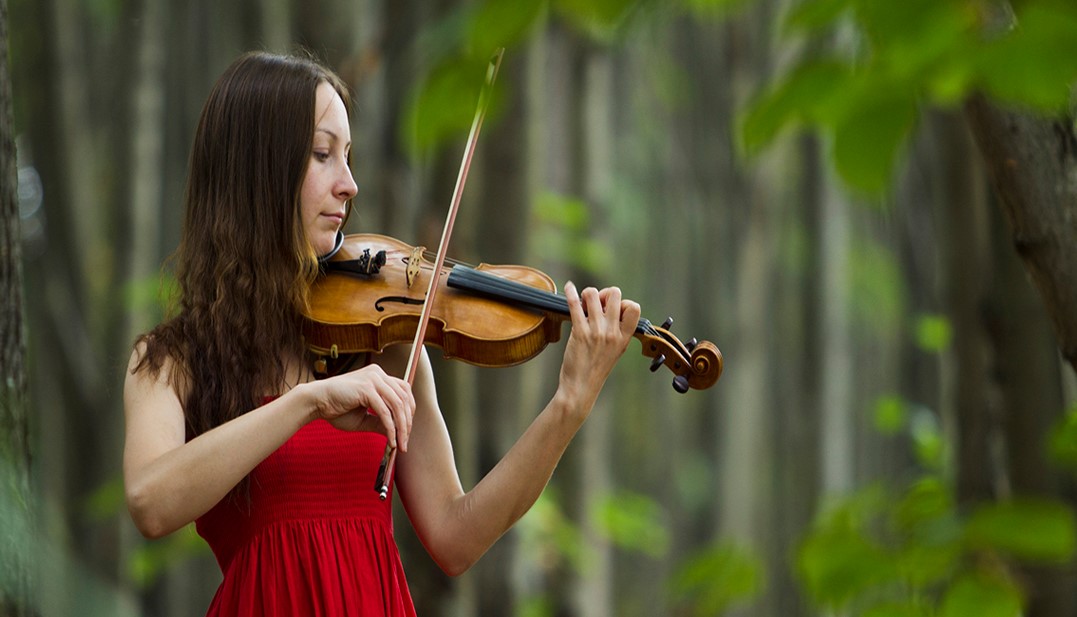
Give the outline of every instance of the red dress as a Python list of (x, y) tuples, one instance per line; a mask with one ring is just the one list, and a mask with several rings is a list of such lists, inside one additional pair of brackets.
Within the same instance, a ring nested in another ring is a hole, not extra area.
[(229, 495), (196, 521), (198, 533), (209, 543), (225, 576), (208, 610), (209, 616), (411, 616), (415, 614), (393, 533), (390, 498), (382, 502), (373, 488), (387, 438), (373, 433), (340, 431), (322, 419), (306, 425), (250, 473), (250, 501), (242, 495)]

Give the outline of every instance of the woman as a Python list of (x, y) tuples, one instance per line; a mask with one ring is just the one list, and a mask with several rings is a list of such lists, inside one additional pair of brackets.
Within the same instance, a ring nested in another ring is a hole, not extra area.
[(412, 387), (401, 379), (410, 351), (406, 345), (388, 349), (357, 370), (315, 381), (300, 332), (303, 310), (319, 257), (331, 251), (357, 189), (350, 171), (349, 96), (338, 76), (307, 59), (255, 53), (240, 57), (220, 78), (205, 105), (192, 149), (182, 241), (175, 257), (181, 296), (177, 314), (137, 340), (125, 383), (126, 436), (124, 467), (127, 504), (137, 527), (145, 536), (157, 539), (194, 521), (218, 559), (225, 577), (208, 611), (212, 615), (412, 615), (414, 611), (392, 533), (391, 500), (380, 501), (372, 487), (386, 441), (400, 449), (394, 481), (413, 527), (435, 561), (451, 576), (464, 572), (535, 502), (563, 452), (588, 415), (613, 365), (625, 350), (639, 317), (639, 305), (622, 299), (617, 288), (576, 290), (570, 282), (565, 288), (573, 322), (555, 396), (495, 468), (469, 492), (462, 489), (425, 351)]

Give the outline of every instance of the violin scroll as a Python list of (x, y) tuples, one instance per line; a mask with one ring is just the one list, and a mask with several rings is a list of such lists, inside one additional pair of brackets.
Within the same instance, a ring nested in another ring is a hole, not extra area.
[(708, 341), (698, 341), (694, 338), (685, 343), (681, 341), (667, 329), (672, 324), (672, 319), (667, 319), (661, 327), (642, 323), (635, 336), (641, 340), (643, 356), (653, 358), (650, 368), (653, 373), (664, 365), (674, 374), (673, 387), (678, 393), (684, 393), (691, 389), (705, 389), (710, 387), (721, 377), (724, 359), (718, 347)]

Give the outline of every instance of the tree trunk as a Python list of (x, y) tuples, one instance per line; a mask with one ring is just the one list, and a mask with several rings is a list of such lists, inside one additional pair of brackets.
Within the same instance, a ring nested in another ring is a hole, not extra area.
[(936, 134), (942, 185), (935, 196), (940, 216), (940, 237), (947, 239), (940, 252), (942, 287), (945, 291), (942, 300), (953, 328), (953, 345), (943, 355), (943, 403), (944, 415), (955, 443), (956, 487), (959, 503), (967, 505), (997, 497), (1001, 467), (996, 445), (1000, 432), (997, 407), (989, 395), (989, 344), (985, 330), (984, 305), (992, 277), (989, 247), (989, 224), (979, 176), (969, 163), (974, 147), (959, 118), (951, 114), (937, 114), (929, 118)]
[[(1073, 480), (1048, 462), (1047, 439), (1053, 426), (1061, 419), (1064, 409), (1060, 368), (1054, 337), (1041, 302), (1037, 298), (1022, 264), (1009, 245), (1001, 212), (992, 211), (994, 283), (988, 298), (987, 319), (988, 332), (994, 347), (992, 374), (998, 391), (1005, 439), (1006, 493), (1021, 497), (1074, 499)], [(1077, 614), (1077, 571), (1072, 563), (1062, 567), (1025, 566), (1021, 570), (1021, 578), (1025, 583), (1028, 617), (1048, 617)]]
[(0, 306), (0, 613), (16, 617), (33, 614), (33, 565), (31, 560), (33, 507), (34, 499), (30, 487), (31, 450), (30, 446), (24, 332), (21, 257), (21, 240), (17, 188), (17, 164), (12, 105), (12, 93), (8, 54), (8, 17), (7, 0), (0, 0), (0, 298), (4, 298)]
[(1027, 114), (1001, 108), (981, 96), (974, 96), (966, 103), (965, 113), (984, 159), (1010, 228), (1011, 239), (1043, 301), (1057, 337), (1062, 356), (1077, 373), (1077, 138), (1071, 121), (1037, 118)]

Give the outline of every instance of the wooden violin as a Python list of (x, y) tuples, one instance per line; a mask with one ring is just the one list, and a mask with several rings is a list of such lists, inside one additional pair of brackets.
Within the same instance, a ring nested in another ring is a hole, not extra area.
[[(313, 284), (304, 329), (307, 346), (317, 356), (316, 369), (324, 373), (327, 358), (366, 352), (380, 352), (392, 344), (413, 342), (435, 265), (425, 259), (425, 247), (412, 247), (392, 237), (374, 234), (343, 235), (333, 255), (321, 263), (322, 273)], [(483, 264), (473, 268), (461, 265), (441, 267), (424, 343), (440, 347), (446, 356), (484, 367), (512, 366), (533, 358), (550, 343), (560, 340), (562, 322), (569, 319), (568, 303), (547, 274), (528, 266)], [(712, 342), (691, 340), (682, 342), (670, 332), (671, 318), (658, 327), (641, 318), (634, 336), (642, 342), (642, 354), (652, 359), (652, 372), (664, 365), (675, 374), (673, 385), (678, 392), (711, 387), (719, 378), (723, 368), (723, 355)]]

